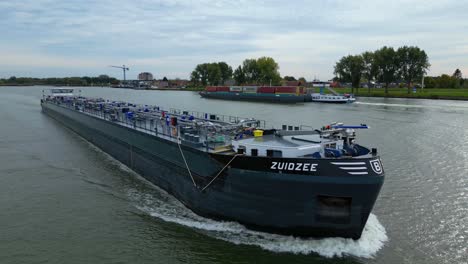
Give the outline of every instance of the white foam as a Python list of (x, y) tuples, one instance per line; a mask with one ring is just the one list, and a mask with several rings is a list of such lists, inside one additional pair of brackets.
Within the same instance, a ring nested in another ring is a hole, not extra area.
[(361, 102), (356, 102), (355, 104), (367, 105), (380, 106), (400, 107), (409, 108), (438, 108), (433, 106), (419, 105), (399, 104), (395, 103), (379, 103)]
[(281, 252), (299, 254), (308, 254), (315, 253), (328, 258), (335, 257), (341, 257), (347, 255), (365, 258), (372, 258), (384, 245), (388, 239), (385, 229), (380, 223), (375, 215), (371, 214), (360, 239), (358, 240), (339, 238), (325, 238), (321, 239), (305, 238), (301, 238), (267, 233), (249, 230), (239, 223), (231, 222), (216, 221), (198, 216), (167, 194), (163, 194), (162, 200), (150, 196), (152, 195), (143, 195), (134, 190), (130, 190), (128, 195), (133, 200), (138, 203), (137, 208), (153, 216), (161, 219), (165, 221), (179, 224), (200, 230), (212, 237), (240, 245), (253, 245), (272, 252)]
[(433, 109), (446, 110), (448, 106), (452, 109), (466, 110), (468, 107), (463, 105), (442, 105), (444, 104), (438, 105), (421, 105), (423, 104), (417, 105), (406, 104), (390, 103), (383, 103), (363, 102), (355, 102), (354, 104), (360, 105), (381, 106), (395, 107), (395, 108), (399, 107), (404, 108), (422, 108)]

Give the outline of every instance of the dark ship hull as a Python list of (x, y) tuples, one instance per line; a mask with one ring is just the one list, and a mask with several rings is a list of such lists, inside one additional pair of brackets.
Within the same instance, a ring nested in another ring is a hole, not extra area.
[(206, 98), (219, 99), (229, 100), (248, 101), (268, 102), (287, 103), (292, 103), (305, 102), (308, 98), (304, 95), (277, 94), (271, 93), (273, 94), (249, 93), (245, 93), (239, 92), (241, 93), (229, 92), (211, 92), (203, 91), (199, 93), (202, 97)]
[[(319, 159), (236, 156), (206, 152), (118, 124), (49, 102), (44, 101), (41, 105), (43, 112), (55, 119), (135, 171), (151, 182), (174, 196), (197, 214), (214, 219), (236, 221), (250, 228), (263, 231), (299, 236), (359, 238), (385, 179), (378, 155), (364, 159), (340, 159), (338, 163), (352, 165), (364, 166), (367, 173), (360, 175), (351, 175), (335, 164), (337, 160)], [(195, 187), (180, 152), (183, 152), (197, 187), (206, 187), (212, 180), (212, 184), (205, 189)], [(377, 167), (371, 164), (378, 162)]]

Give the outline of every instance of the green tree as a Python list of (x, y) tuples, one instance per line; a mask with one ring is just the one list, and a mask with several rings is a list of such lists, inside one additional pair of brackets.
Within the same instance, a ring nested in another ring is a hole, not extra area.
[(341, 81), (348, 82), (352, 82), (352, 93), (354, 93), (354, 88), (358, 88), (360, 84), (361, 77), (363, 73), (364, 69), (364, 61), (362, 55), (349, 55), (341, 58), (336, 64), (334, 68), (334, 73)]
[(258, 61), (256, 62), (259, 74), (256, 83), (259, 84), (265, 85), (267, 84), (276, 85), (280, 84), (281, 80), (281, 77), (279, 73), (279, 67), (277, 63), (275, 62), (273, 58), (269, 57), (262, 57), (256, 60)]
[(242, 68), (245, 78), (245, 82), (249, 84), (256, 84), (260, 74), (259, 71), (259, 69), (257, 65), (257, 61), (254, 59), (247, 59), (243, 61)]
[[(97, 82), (99, 83), (93, 83), (93, 85), (102, 85), (100, 86), (106, 85), (112, 82), (111, 81), (111, 80), (109, 76), (104, 74), (102, 74), (97, 77)], [(85, 83), (87, 83), (87, 80), (83, 78)]]
[[(239, 67), (234, 74), (236, 80), (238, 84), (243, 83), (267, 85), (265, 84), (279, 85), (281, 81), (281, 77), (279, 73), (279, 67), (272, 57), (262, 57), (257, 59), (247, 59), (243, 61), (242, 66)], [(243, 80), (243, 82), (238, 82)]]
[[(84, 83), (86, 83), (86, 85), (94, 85), (92, 82), (92, 78), (87, 76), (83, 76), (85, 77), (82, 77)], [(110, 79), (109, 82), (110, 84)]]
[(306, 86), (307, 81), (306, 80), (304, 77), (301, 77), (297, 80), (299, 81), (301, 86)]
[(195, 70), (191, 72), (190, 82), (195, 86), (200, 86), (201, 84), (201, 76), (199, 72)]
[(232, 67), (230, 66), (225, 62), (218, 62), (219, 68), (221, 72), (221, 84), (223, 84), (228, 80), (232, 78), (233, 72)]
[(285, 76), (282, 78), (286, 81), (296, 81), (296, 78), (292, 76)]
[(388, 94), (388, 88), (389, 84), (397, 79), (398, 73), (398, 63), (396, 54), (395, 50), (391, 47), (384, 46), (380, 49), (374, 52), (375, 60), (375, 64), (377, 68), (377, 76), (378, 80), (385, 83), (385, 93)]
[(199, 86), (199, 85), (206, 86), (208, 82), (208, 64), (206, 63), (202, 63), (204, 64), (198, 64), (194, 70), (191, 75), (191, 81), (194, 85)]
[(454, 72), (452, 76), (453, 77), (459, 79), (463, 79), (462, 72), (457, 68)]
[(246, 79), (245, 75), (241, 66), (237, 66), (239, 67), (234, 71), (233, 76), (234, 80), (235, 80), (237, 85), (241, 85), (245, 83)]
[(442, 74), (441, 76), (436, 79), (438, 79), (437, 84), (438, 82), (438, 88), (456, 88), (457, 83), (457, 79), (452, 76), (450, 76), (446, 74)]
[(429, 77), (425, 77), (424, 82), (424, 88), (436, 88), (436, 81), (434, 77), (433, 77), (427, 76)]
[(203, 85), (203, 86), (210, 85), (219, 85), (224, 83), (224, 82), (232, 77), (232, 68), (224, 62), (217, 62), (213, 63), (208, 63), (198, 64), (192, 72), (190, 78), (192, 83), (196, 86)]
[(375, 56), (373, 52), (367, 51), (362, 54), (362, 55), (364, 66), (363, 72), (363, 76), (366, 80), (367, 78), (368, 86), (368, 93), (370, 93), (371, 85), (371, 81), (375, 81), (378, 71), (377, 64), (376, 66), (375, 60)]
[(398, 65), (398, 73), (405, 81), (407, 85), (407, 93), (410, 94), (411, 83), (414, 81), (419, 81), (426, 72), (430, 65), (428, 59), (428, 57), (424, 50), (419, 49), (421, 48), (410, 46), (411, 47), (405, 46), (399, 48), (396, 52), (396, 61)]
[(452, 76), (455, 80), (455, 88), (458, 88), (463, 87), (464, 81), (462, 74), (462, 72), (457, 68), (453, 74)]
[(208, 72), (207, 78), (209, 85), (219, 85), (222, 81), (222, 75), (221, 70), (218, 63), (209, 63), (207, 67), (207, 74)]

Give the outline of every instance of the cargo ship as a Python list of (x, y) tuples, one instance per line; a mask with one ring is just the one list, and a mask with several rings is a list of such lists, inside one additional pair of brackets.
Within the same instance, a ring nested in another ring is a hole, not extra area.
[(217, 220), (236, 221), (253, 230), (304, 237), (339, 237), (359, 239), (384, 181), (384, 172), (377, 149), (365, 147), (357, 143), (356, 133), (357, 129), (368, 129), (366, 125), (351, 126), (338, 123), (329, 124), (314, 130), (299, 126), (284, 125), (280, 128), (267, 128), (263, 120), (174, 109), (166, 110), (158, 106), (143, 105), (75, 95), (70, 89), (54, 89), (40, 99), (43, 112), (115, 158), (155, 185), (171, 194), (196, 214)]
[(311, 101), (310, 96), (307, 96), (304, 87), (288, 86), (209, 86), (204, 89), (206, 90), (199, 93), (203, 98), (209, 98), (231, 100), (258, 101), (267, 102), (290, 103), (296, 103), (300, 102)]

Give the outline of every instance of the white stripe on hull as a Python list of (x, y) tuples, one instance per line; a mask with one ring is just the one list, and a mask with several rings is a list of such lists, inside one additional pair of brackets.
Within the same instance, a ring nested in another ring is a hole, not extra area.
[(340, 169), (347, 170), (365, 170), (368, 168), (366, 167), (339, 167)]
[(343, 166), (351, 165), (349, 166), (356, 165), (365, 165), (365, 162), (331, 162), (332, 164), (337, 165), (345, 165)]
[(348, 172), (349, 174), (354, 175), (366, 175), (369, 173), (367, 172)]

